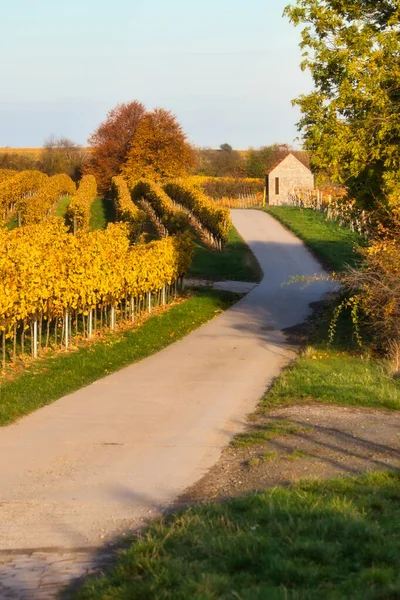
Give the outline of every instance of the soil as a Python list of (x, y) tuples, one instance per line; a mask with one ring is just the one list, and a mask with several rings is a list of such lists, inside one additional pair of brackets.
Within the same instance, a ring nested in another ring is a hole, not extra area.
[[(202, 502), (240, 496), (249, 492), (260, 491), (280, 485), (288, 485), (301, 479), (312, 478), (320, 479), (353, 475), (368, 471), (387, 470), (400, 471), (400, 414), (387, 411), (313, 404), (309, 405), (293, 405), (269, 411), (266, 415), (257, 416), (256, 426), (260, 427), (275, 422), (285, 421), (294, 433), (277, 436), (260, 445), (238, 448), (231, 446), (225, 449), (218, 463), (197, 483), (186, 491), (180, 498), (180, 503)], [(254, 427), (254, 423), (250, 423), (249, 430)]]

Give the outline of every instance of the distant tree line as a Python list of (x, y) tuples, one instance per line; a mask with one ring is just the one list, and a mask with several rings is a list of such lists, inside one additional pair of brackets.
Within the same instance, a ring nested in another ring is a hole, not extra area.
[(195, 148), (195, 155), (196, 159), (195, 170), (195, 174), (216, 177), (240, 177), (263, 178), (269, 169), (282, 158), (291, 152), (308, 167), (309, 165), (309, 158), (307, 152), (292, 149), (288, 144), (280, 144), (276, 143), (268, 146), (263, 146), (257, 149), (253, 147), (243, 151), (234, 150), (229, 144), (225, 143), (218, 149)]
[(68, 174), (74, 181), (78, 181), (81, 177), (83, 173), (83, 168), (88, 156), (87, 150), (64, 137), (58, 138), (51, 136), (45, 142), (43, 147), (39, 153), (2, 152), (0, 151), (0, 169), (12, 169), (20, 171), (25, 170), (37, 170), (42, 171), (49, 175), (64, 173)]
[(244, 150), (236, 150), (228, 143), (222, 144), (218, 149), (200, 148), (190, 145), (182, 129), (175, 116), (165, 109), (158, 108), (152, 111), (147, 111), (144, 105), (137, 101), (118, 105), (109, 111), (105, 119), (91, 135), (88, 140), (89, 148), (84, 148), (65, 137), (56, 138), (52, 136), (46, 140), (40, 152), (35, 154), (12, 152), (0, 153), (0, 168), (7, 168), (19, 170), (36, 169), (51, 175), (66, 173), (77, 182), (83, 174), (91, 174), (95, 176), (99, 191), (105, 194), (109, 191), (112, 178), (117, 175), (123, 174), (128, 181), (134, 181), (140, 178), (148, 178), (154, 180), (184, 176), (191, 174), (213, 177), (252, 178), (263, 178), (267, 170), (291, 151), (308, 166), (309, 161), (307, 153), (292, 149), (286, 144), (277, 144)]

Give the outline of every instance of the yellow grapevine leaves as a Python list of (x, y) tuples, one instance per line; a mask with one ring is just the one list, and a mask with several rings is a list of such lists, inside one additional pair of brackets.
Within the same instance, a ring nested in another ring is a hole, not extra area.
[(41, 172), (32, 170), (33, 171), (23, 171), (10, 176), (6, 175), (2, 183), (0, 180), (0, 208), (2, 216), (4, 220), (10, 216), (22, 201), (28, 201), (45, 183), (48, 179), (48, 176)]
[(90, 222), (91, 208), (93, 201), (97, 196), (97, 186), (95, 177), (92, 175), (84, 175), (81, 180), (76, 194), (72, 199), (67, 209), (65, 219), (71, 231), (73, 231), (75, 222), (77, 231), (88, 231)]
[(61, 219), (51, 217), (38, 225), (29, 225), (10, 231), (0, 229), (0, 243), (3, 251), (0, 255), (0, 330), (11, 336), (14, 326), (40, 318), (52, 320), (63, 316), (66, 310), (77, 310), (80, 314), (85, 313), (96, 306), (114, 306), (119, 302), (160, 290), (166, 284), (170, 284), (185, 273), (190, 265), (193, 253), (193, 243), (189, 234), (184, 234), (148, 244), (130, 245), (128, 226), (121, 224), (110, 224), (106, 230), (90, 233), (82, 232), (75, 236), (70, 234)]
[(199, 189), (188, 183), (184, 180), (180, 180), (167, 184), (163, 186), (165, 192), (176, 202), (182, 205), (193, 213), (207, 230), (224, 244), (226, 242), (231, 225), (230, 213), (227, 208), (219, 206)]
[(55, 204), (61, 196), (69, 195), (73, 195), (76, 190), (75, 184), (69, 176), (65, 174), (59, 174), (48, 178), (40, 187), (37, 193), (32, 196), (26, 196), (18, 201), (17, 209), (21, 214), (23, 224), (28, 225), (38, 223), (44, 220), (51, 211)]
[(188, 217), (183, 211), (179, 209), (159, 184), (148, 179), (142, 178), (133, 183), (131, 188), (133, 200), (145, 199), (151, 206), (170, 234), (181, 232), (188, 229)]
[(136, 206), (133, 201), (127, 183), (122, 176), (117, 176), (112, 178), (111, 193), (115, 207), (118, 220), (126, 223), (129, 229), (132, 240), (136, 239), (142, 228), (146, 217), (145, 213)]
[(15, 176), (18, 172), (16, 170), (8, 169), (0, 169), (0, 184), (1, 184), (5, 181), (11, 177)]

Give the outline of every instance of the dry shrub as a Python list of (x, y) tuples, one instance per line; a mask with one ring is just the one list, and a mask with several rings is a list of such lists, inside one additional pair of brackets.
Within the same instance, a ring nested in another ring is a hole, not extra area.
[(378, 347), (388, 353), (398, 353), (400, 345), (400, 214), (395, 214), (390, 228), (385, 229), (381, 228), (379, 237), (375, 239), (369, 247), (360, 250), (364, 258), (363, 265), (359, 268), (350, 268), (343, 278), (343, 282), (346, 288), (353, 294), (352, 299), (353, 305), (361, 309), (368, 318), (373, 338)]

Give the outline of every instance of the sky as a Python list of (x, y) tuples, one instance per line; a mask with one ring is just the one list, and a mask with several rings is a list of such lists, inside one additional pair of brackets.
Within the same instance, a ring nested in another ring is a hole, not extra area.
[(216, 147), (225, 142), (239, 149), (267, 145), (275, 142), (301, 144), (294, 141), (297, 136), (298, 109), (292, 107), (291, 100), (300, 94), (309, 92), (312, 87), (310, 76), (301, 71), (300, 33), (282, 15), (287, 0), (114, 0), (15, 0), (0, 3), (0, 19), (2, 34), (0, 38), (0, 146), (21, 147), (40, 147), (50, 135), (65, 136), (80, 144), (86, 144), (87, 138), (116, 104), (137, 99), (149, 108), (162, 107), (171, 110), (177, 117), (191, 142), (204, 147)]

